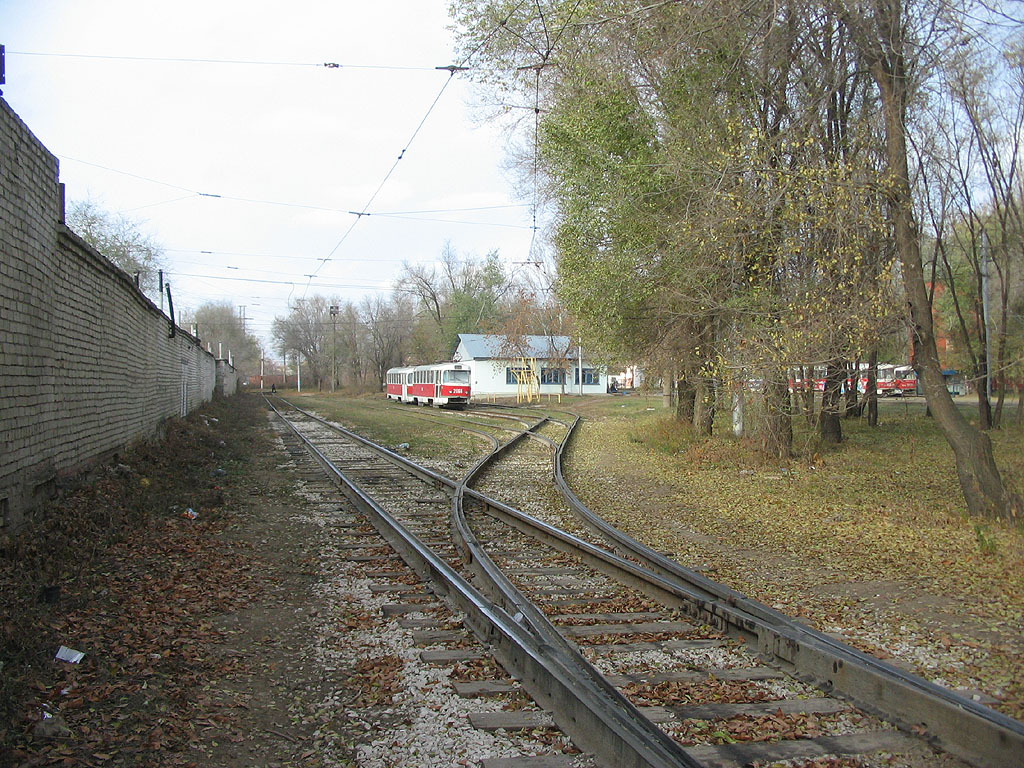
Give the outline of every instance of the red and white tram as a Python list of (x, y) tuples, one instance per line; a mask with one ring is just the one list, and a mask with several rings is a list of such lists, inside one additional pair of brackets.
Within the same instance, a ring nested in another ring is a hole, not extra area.
[[(878, 366), (876, 382), (877, 394), (881, 396), (901, 396), (907, 394), (917, 394), (917, 375), (910, 365), (896, 366), (883, 364)], [(867, 378), (863, 376), (860, 391), (865, 391), (867, 384)]]
[(468, 404), (470, 397), (470, 369), (467, 364), (450, 362), (427, 365), (391, 368), (386, 375), (386, 398), (402, 402), (443, 407), (463, 408)]

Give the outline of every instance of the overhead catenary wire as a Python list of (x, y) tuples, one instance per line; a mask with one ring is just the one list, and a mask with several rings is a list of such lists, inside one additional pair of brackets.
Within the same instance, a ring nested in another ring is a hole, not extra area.
[[(175, 196), (127, 209), (123, 213), (186, 201), (193, 197), (202, 197), (254, 204), (274, 205), (347, 214), (355, 217), (347, 231), (331, 251), (328, 257), (320, 258), (314, 269), (308, 270), (306, 288), (312, 283), (312, 276), (321, 275), (327, 259), (337, 258), (337, 251), (353, 227), (363, 218), (370, 215), (395, 219), (410, 218), (419, 221), (437, 221), (453, 224), (468, 224), (527, 229), (525, 224), (462, 221), (440, 218), (428, 218), (430, 213), (471, 211), (511, 207), (507, 206), (476, 206), (472, 208), (429, 208), (413, 211), (374, 212), (370, 209), (395, 172), (401, 160), (405, 158), (448, 88), (454, 75), (464, 69), (475, 55), (501, 29), (499, 23), (478, 46), (463, 57), (460, 63), (442, 67), (393, 67), (382, 65), (352, 65), (297, 61), (272, 61), (252, 59), (218, 59), (150, 56), (118, 56), (38, 51), (16, 51), (15, 55), (29, 55), (138, 61), (166, 62), (196, 64), (316, 67), (363, 69), (403, 69), (429, 71), (446, 70), (448, 75), (393, 163), (365, 204), (359, 209), (351, 210), (277, 200), (268, 200), (230, 195), (222, 192), (206, 191), (196, 185), (178, 184), (73, 157), (66, 157), (62, 159), (133, 177), (141, 181), (158, 184), (182, 193)], [(333, 287), (374, 290), (386, 290), (375, 286), (362, 286), (345, 283), (336, 285), (323, 284), (324, 289)], [(196, 280), (241, 280), (236, 276), (197, 275)], [(295, 285), (299, 281), (265, 281), (283, 285)], [(183, 272), (180, 277), (194, 277)], [(353, 258), (345, 260), (360, 261), (364, 259)]]
[(427, 66), (373, 64), (357, 64), (333, 62), (288, 61), (274, 60), (230, 59), (195, 57), (173, 57), (75, 53), (36, 51), (15, 51), (7, 50), (6, 55), (100, 60), (166, 63), (258, 66), (263, 67), (298, 67), (339, 70), (344, 69), (384, 70), (401, 71), (433, 71), (437, 67)]
[(196, 195), (192, 194), (180, 196), (170, 199), (119, 210), (117, 213), (122, 214), (133, 213), (137, 211), (164, 205), (172, 204), (174, 203), (192, 199)]
[[(298, 260), (308, 261), (310, 257), (306, 255), (293, 255), (247, 252), (225, 251), (214, 249), (182, 248), (162, 248), (164, 252), (229, 256)], [(340, 260), (348, 262), (386, 262), (403, 263), (411, 261), (436, 261), (437, 257), (432, 256), (415, 259), (405, 258), (387, 258), (376, 256), (369, 257), (347, 256)], [(474, 259), (456, 259), (456, 263), (470, 263)], [(209, 266), (209, 261), (201, 263)]]
[(358, 223), (367, 213), (370, 205), (390, 178), (434, 109), (450, 83), (456, 72), (466, 70), (474, 56), (485, 47), (495, 35), (499, 32), (527, 0), (521, 0), (512, 9), (502, 21), (495, 25), (481, 43), (473, 49), (457, 63), (446, 67), (437, 67), (449, 71), (449, 77), (445, 82), (394, 162), (363, 208), (335, 246), (321, 262), (312, 274), (316, 276), (347, 239)]
[(334, 213), (341, 213), (356, 216), (373, 216), (381, 218), (390, 218), (472, 225), (523, 228), (527, 228), (523, 225), (425, 218), (423, 214), (434, 213), (461, 213), (524, 207), (523, 204), (513, 204), (451, 208), (440, 208), (404, 211), (359, 212), (350, 209), (284, 201), (242, 197), (228, 194), (204, 192), (188, 187), (123, 170), (65, 155), (59, 155), (59, 159), (70, 161), (155, 184), (190, 193), (190, 194), (129, 209), (124, 209), (119, 213), (126, 213), (166, 204), (170, 204), (197, 197), (216, 199), (255, 204), (295, 208)]
[[(234, 281), (238, 282), (296, 286), (302, 284), (302, 280), (279, 280), (210, 275), (176, 272), (175, 275), (179, 277), (187, 277), (201, 279)], [(393, 286), (383, 286), (348, 284), (337, 283), (339, 284), (321, 284), (320, 287), (329, 288), (387, 291), (393, 290)]]
[(315, 277), (347, 239), (361, 218), (367, 215), (369, 208), (392, 175), (434, 109), (453, 78), (456, 70), (454, 68), (449, 71), (449, 76), (440, 89), (403, 148), (375, 190), (359, 212), (352, 212), (356, 217), (339, 240), (313, 272)]

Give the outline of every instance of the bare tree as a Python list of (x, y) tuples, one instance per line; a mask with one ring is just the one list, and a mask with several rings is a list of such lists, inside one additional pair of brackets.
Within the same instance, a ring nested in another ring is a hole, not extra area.
[(410, 334), (411, 301), (400, 293), (395, 293), (390, 299), (378, 296), (364, 298), (359, 309), (360, 317), (367, 334), (368, 342), (366, 354), (377, 388), (383, 387), (388, 370), (403, 363), (404, 348)]
[(292, 353), (300, 357), (299, 364), (304, 360), (316, 386), (321, 389), (327, 380), (331, 365), (330, 348), (330, 302), (324, 297), (318, 295), (307, 299), (301, 299), (295, 302), (287, 316), (283, 318), (275, 318), (272, 327), (272, 334), (279, 352), (285, 355)]
[(418, 355), (428, 362), (448, 357), (454, 351), (459, 333), (492, 331), (498, 321), (501, 302), (511, 289), (511, 281), (505, 274), (496, 252), (489, 253), (484, 259), (459, 257), (450, 243), (446, 243), (438, 265), (414, 265), (406, 264), (396, 289), (416, 298), (422, 322), (415, 335)]
[(358, 308), (350, 302), (342, 302), (338, 299), (333, 299), (331, 303), (339, 308), (336, 317), (332, 317), (332, 362), (336, 360), (338, 380), (337, 384), (357, 389), (361, 389), (368, 385), (367, 377), (368, 371), (368, 352), (371, 338), (368, 330), (362, 321)]
[(950, 3), (937, 8), (933, 3), (896, 0), (866, 4), (836, 0), (835, 6), (838, 16), (851, 31), (852, 37), (872, 76), (879, 91), (885, 126), (886, 187), (906, 296), (912, 323), (915, 356), (914, 365), (932, 413), (954, 453), (959, 480), (969, 511), (976, 516), (1019, 518), (1024, 512), (1022, 500), (1005, 486), (996, 466), (989, 437), (971, 425), (956, 407), (946, 387), (938, 355), (931, 307), (922, 263), (920, 237), (915, 218), (908, 158), (908, 107), (924, 61), (915, 55), (915, 33), (911, 28), (911, 18), (935, 20), (940, 14), (955, 10)]
[(195, 324), (197, 334), (203, 344), (210, 343), (215, 353), (221, 352), (226, 356), (230, 353), (236, 369), (246, 375), (258, 373), (261, 354), (258, 340), (246, 332), (241, 319), (230, 302), (205, 302), (193, 311), (184, 313), (185, 322)]
[(90, 199), (72, 202), (66, 213), (66, 225), (104, 256), (134, 279), (137, 274), (140, 288), (150, 295), (156, 295), (158, 288), (158, 272), (162, 265), (163, 256), (161, 248), (153, 238), (143, 232), (144, 222), (104, 210), (98, 202)]

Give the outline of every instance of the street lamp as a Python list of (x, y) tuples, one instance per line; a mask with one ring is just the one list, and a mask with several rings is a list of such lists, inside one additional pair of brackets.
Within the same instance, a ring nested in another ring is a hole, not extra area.
[(336, 319), (339, 312), (339, 305), (330, 305), (330, 313), (332, 320), (332, 368), (331, 391), (335, 392), (337, 378), (336, 363)]

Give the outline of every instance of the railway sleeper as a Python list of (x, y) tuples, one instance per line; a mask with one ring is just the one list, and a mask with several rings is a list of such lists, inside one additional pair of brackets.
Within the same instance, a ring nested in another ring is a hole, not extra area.
[[(405, 534), (401, 526), (354, 487), (344, 485), (346, 495), (365, 512), (389, 543), (423, 579), (438, 580), (437, 594), (468, 615), (466, 623), (487, 644), (504, 667), (515, 672), (535, 700), (565, 732), (573, 734), (581, 747), (600, 754), (608, 766), (695, 766), (709, 762), (691, 757), (691, 750), (683, 751), (664, 734), (646, 730), (625, 711), (613, 711), (599, 698), (583, 703), (591, 694), (587, 680), (576, 677), (571, 662), (550, 655), (495, 606), (473, 592), (454, 570)], [(775, 627), (767, 628), (755, 617), (736, 619), (737, 612), (726, 609), (720, 601), (703, 597), (698, 591), (680, 596), (677, 584), (667, 587), (647, 579), (639, 570), (619, 567), (636, 588), (651, 597), (669, 595), (668, 604), (692, 616), (696, 615), (717, 628), (736, 630), (762, 652), (784, 663), (811, 660), (825, 652)], [(451, 660), (483, 657), (465, 649), (422, 651), (421, 658), (439, 663)], [(594, 553), (592, 546), (584, 560), (601, 571), (616, 570), (607, 562), (608, 552)], [(567, 552), (571, 547), (544, 532), (539, 536), (526, 525), (507, 520), (514, 527), (537, 538), (550, 539), (553, 547)], [(588, 647), (616, 652), (635, 644), (622, 643)], [(730, 765), (729, 750), (717, 749), (709, 758), (727, 760), (721, 765)], [(822, 745), (837, 746), (837, 736), (821, 740)], [(691, 643), (695, 641), (664, 641), (659, 644), (662, 649), (673, 643)], [(842, 662), (833, 666), (832, 675), (839, 678)], [(702, 712), (688, 708), (678, 713), (693, 716)], [(675, 718), (674, 708), (659, 708)], [(800, 748), (806, 748), (811, 739), (803, 739)], [(780, 708), (779, 702), (772, 702), (773, 712)], [(410, 608), (425, 610), (423, 603)], [(530, 716), (542, 720), (540, 712)], [(830, 706), (847, 706), (839, 702)]]

